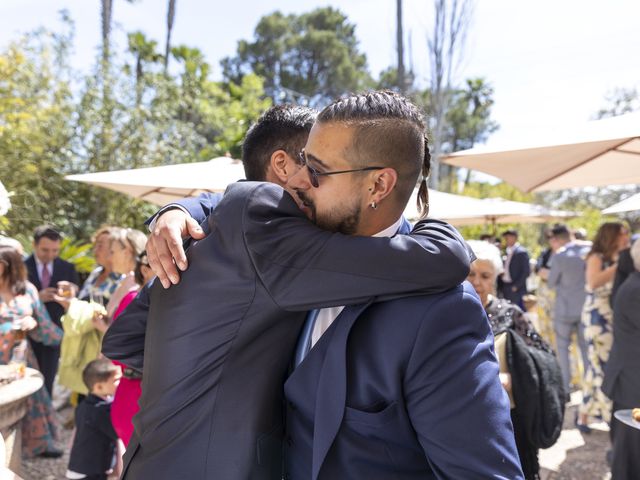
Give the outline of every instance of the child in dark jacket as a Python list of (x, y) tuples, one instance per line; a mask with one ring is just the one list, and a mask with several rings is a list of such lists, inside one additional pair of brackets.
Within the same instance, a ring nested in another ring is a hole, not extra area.
[(112, 425), (110, 416), (111, 402), (121, 376), (120, 368), (107, 359), (98, 359), (92, 361), (84, 368), (82, 378), (90, 393), (77, 407), (75, 413), (76, 432), (71, 451), (67, 474), (67, 479), (106, 480), (109, 473), (113, 470), (116, 447), (118, 443), (118, 437)]

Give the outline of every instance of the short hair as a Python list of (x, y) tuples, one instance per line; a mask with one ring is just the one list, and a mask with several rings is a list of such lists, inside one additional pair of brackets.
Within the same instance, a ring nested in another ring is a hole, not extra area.
[(634, 241), (630, 249), (630, 254), (633, 261), (634, 267), (636, 271), (640, 271), (640, 241)]
[(52, 241), (61, 241), (62, 237), (61, 233), (51, 225), (41, 225), (34, 230), (33, 239), (36, 244), (43, 238), (46, 238)]
[(517, 238), (518, 236), (518, 231), (514, 229), (510, 229), (504, 231), (501, 236), (504, 237), (509, 235), (514, 236)]
[(117, 239), (119, 230), (121, 230), (121, 227), (114, 226), (110, 225), (103, 225), (97, 229), (94, 233), (91, 238), (91, 243), (95, 243), (100, 236), (104, 234), (108, 235), (110, 241)]
[(20, 295), (25, 294), (27, 281), (27, 271), (21, 256), (19, 252), (12, 246), (2, 245), (0, 248), (0, 263), (4, 265), (4, 270), (0, 278), (0, 280), (8, 285), (14, 295)]
[(99, 358), (88, 363), (83, 370), (82, 375), (82, 379), (90, 393), (97, 383), (108, 381), (111, 376), (116, 372), (117, 372), (119, 367), (114, 364), (109, 360), (105, 358)]
[(128, 244), (132, 250), (132, 255), (136, 258), (145, 251), (147, 236), (142, 232), (138, 230), (129, 228), (118, 228), (114, 233), (114, 240), (118, 240), (125, 248)]
[(475, 255), (477, 260), (490, 262), (493, 265), (496, 275), (501, 274), (504, 270), (501, 254), (499, 249), (494, 245), (485, 241), (479, 240), (468, 240), (467, 243)]
[(551, 236), (554, 237), (558, 239), (566, 240), (570, 240), (571, 236), (571, 235), (570, 231), (566, 225), (562, 224), (557, 224), (552, 227), (551, 232)]
[(254, 181), (265, 181), (272, 154), (278, 150), (283, 150), (292, 158), (296, 159), (299, 152), (303, 149), (317, 115), (317, 111), (307, 107), (285, 104), (270, 107), (248, 130), (242, 145), (242, 158), (246, 179)]
[(346, 154), (357, 167), (382, 166), (394, 168), (398, 174), (395, 196), (399, 204), (404, 207), (412, 194), (421, 172), (423, 176), (418, 194), (418, 207), (424, 217), (428, 212), (428, 193), (426, 181), (430, 171), (430, 156), (424, 116), (418, 107), (401, 95), (392, 91), (385, 90), (365, 93), (342, 98), (325, 107), (318, 116), (318, 123), (342, 123), (354, 129), (353, 145)]

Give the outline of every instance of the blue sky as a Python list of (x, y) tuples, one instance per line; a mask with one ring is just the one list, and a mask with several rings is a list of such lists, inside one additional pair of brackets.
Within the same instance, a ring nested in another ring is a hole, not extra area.
[[(540, 132), (586, 121), (605, 103), (604, 95), (615, 87), (640, 88), (640, 27), (640, 0), (536, 0), (477, 0), (465, 56), (458, 73), (459, 80), (472, 76), (484, 76), (495, 88), (494, 118), (501, 126), (488, 143), (527, 141)], [(251, 39), (259, 17), (277, 10), (287, 13), (301, 13), (320, 6), (330, 5), (340, 8), (357, 27), (356, 31), (362, 50), (367, 54), (370, 70), (375, 75), (395, 61), (395, 0), (352, 0), (321, 2), (314, 0), (234, 1), (177, 0), (176, 22), (173, 37), (173, 44), (182, 43), (202, 49), (213, 68), (213, 76), (219, 76), (218, 60), (234, 53), (238, 39)], [(0, 48), (21, 33), (42, 25), (52, 28), (57, 26), (57, 11), (63, 7), (69, 10), (77, 28), (73, 65), (86, 72), (93, 63), (100, 37), (99, 0), (1, 0), (0, 5)], [(164, 46), (166, 0), (139, 0), (131, 6), (122, 0), (114, 0), (115, 40), (123, 46), (125, 32), (140, 29)], [(428, 77), (425, 34), (431, 23), (432, 3), (424, 0), (404, 0), (405, 32), (411, 35), (413, 63), (419, 78), (424, 82)]]

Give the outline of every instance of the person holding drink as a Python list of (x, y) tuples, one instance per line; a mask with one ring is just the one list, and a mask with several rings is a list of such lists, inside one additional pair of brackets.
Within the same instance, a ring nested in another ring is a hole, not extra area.
[[(17, 374), (26, 366), (37, 369), (39, 365), (30, 344), (26, 341), (27, 337), (46, 346), (59, 346), (63, 332), (51, 320), (48, 313), (40, 299), (36, 287), (27, 280), (27, 273), (20, 254), (12, 247), (0, 246), (0, 364), (9, 364), (12, 360), (17, 366)], [(27, 414), (22, 421), (22, 447), (24, 455), (28, 457), (39, 456), (55, 458), (63, 454), (56, 446), (57, 424), (48, 391), (42, 388), (28, 398)]]
[[(71, 289), (77, 289), (79, 278), (74, 265), (59, 258), (62, 239), (61, 233), (51, 225), (41, 225), (34, 230), (33, 239), (33, 253), (25, 261), (29, 280), (38, 290), (40, 299), (44, 304), (50, 318), (57, 326), (61, 327), (60, 319), (65, 310), (60, 302), (65, 299), (58, 294), (67, 292), (71, 293)], [(50, 395), (52, 395), (54, 380), (58, 370), (60, 351), (60, 346), (49, 346), (30, 339), (29, 341), (39, 364), (40, 370), (44, 377), (45, 386)]]

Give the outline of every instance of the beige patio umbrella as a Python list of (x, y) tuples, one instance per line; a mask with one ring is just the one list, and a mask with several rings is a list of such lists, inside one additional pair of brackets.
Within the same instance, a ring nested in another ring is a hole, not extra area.
[(506, 146), (500, 148), (480, 147), (453, 153), (443, 158), (443, 162), (452, 165), (480, 171), (500, 178), (525, 192), (564, 189), (578, 187), (626, 184), (640, 184), (640, 112), (591, 122), (562, 131), (557, 131), (544, 138), (533, 138), (529, 144)]
[[(540, 205), (506, 200), (499, 198), (493, 198), (481, 199), (442, 192), (429, 189), (429, 218), (434, 218), (444, 220), (456, 226), (487, 224), (494, 225), (508, 223), (544, 223), (560, 219), (564, 219), (577, 216), (575, 212), (564, 211), (549, 209)], [(415, 202), (417, 194), (416, 190), (404, 213), (409, 220), (415, 221), (420, 217)]]
[(72, 175), (67, 175), (66, 179), (90, 184), (116, 191), (144, 200), (157, 205), (163, 205), (188, 196), (196, 196), (204, 192), (223, 192), (229, 184), (244, 178), (244, 171), (241, 161), (226, 157), (219, 157), (208, 161), (135, 169)]
[(640, 192), (630, 197), (603, 210), (602, 209), (602, 213), (607, 214), (611, 214), (627, 212), (634, 211), (640, 211)]

